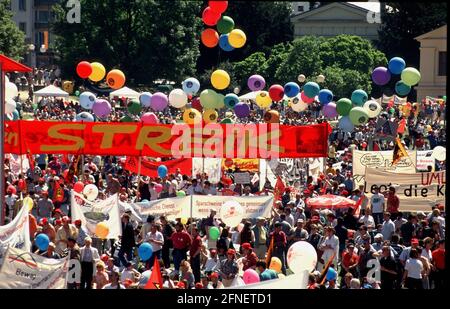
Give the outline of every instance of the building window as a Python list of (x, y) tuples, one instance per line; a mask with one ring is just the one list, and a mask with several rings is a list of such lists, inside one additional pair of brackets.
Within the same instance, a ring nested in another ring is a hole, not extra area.
[(22, 11), (26, 11), (26, 0), (19, 0), (19, 10)]
[(38, 14), (38, 22), (44, 23), (48, 23), (49, 21), (49, 12), (47, 11), (39, 11)]
[(297, 8), (297, 11), (300, 12), (304, 12), (304, 6), (303, 5), (299, 5)]
[(446, 51), (444, 52), (439, 52), (439, 63), (438, 72), (438, 76), (446, 76), (446, 72), (447, 66), (446, 61), (447, 63), (447, 53)]
[(24, 22), (20, 22), (19, 25), (19, 30), (25, 33), (26, 33), (26, 23)]

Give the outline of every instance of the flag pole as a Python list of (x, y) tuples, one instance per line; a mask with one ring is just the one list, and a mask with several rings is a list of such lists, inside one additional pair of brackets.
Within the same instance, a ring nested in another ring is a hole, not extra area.
[[(143, 157), (139, 156), (138, 165), (138, 172), (137, 179), (138, 177), (137, 187), (139, 193), (141, 178), (141, 162), (142, 158)], [(138, 203), (141, 199), (140, 195), (138, 193), (137, 198)]]

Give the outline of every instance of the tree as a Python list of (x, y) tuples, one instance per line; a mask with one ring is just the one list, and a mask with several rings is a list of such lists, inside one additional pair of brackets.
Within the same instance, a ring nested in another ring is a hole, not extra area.
[(292, 43), (288, 42), (286, 43), (281, 43), (274, 46), (270, 49), (270, 53), (264, 66), (265, 68), (264, 76), (267, 84), (273, 84), (278, 83), (277, 79), (275, 78), (276, 72), (281, 63), (283, 63), (291, 51), (292, 47)]
[(60, 5), (56, 9), (58, 20), (52, 27), (57, 36), (56, 45), (61, 58), (60, 64), (65, 74), (71, 76), (75, 75), (76, 62), (83, 60), (101, 62), (107, 69), (118, 68), (122, 69), (126, 75), (128, 81), (135, 84), (150, 83), (158, 79), (180, 82), (187, 77), (195, 75), (195, 66), (199, 53), (199, 38), (201, 30), (201, 20), (197, 16), (201, 8), (201, 3), (184, 0), (174, 1), (132, 0), (128, 1), (116, 0), (81, 0), (82, 14), (82, 24), (70, 24), (66, 22), (64, 17), (68, 10)]
[(17, 60), (21, 60), (23, 56), (26, 51), (25, 40), (25, 34), (21, 31), (18, 28), (12, 19), (12, 12), (6, 7), (10, 4), (10, 0), (0, 0), (0, 53), (1, 53), (13, 59)]
[(265, 75), (265, 65), (266, 61), (265, 54), (261, 52), (256, 52), (251, 55), (244, 60), (239, 62), (233, 63), (233, 69), (235, 80), (235, 84), (244, 89), (247, 87), (247, 81), (250, 76), (256, 74), (263, 76)]
[(408, 66), (419, 67), (420, 53), (420, 43), (413, 38), (438, 28), (447, 23), (447, 2), (412, 2), (406, 1), (404, 2), (389, 2), (385, 4), (388, 6), (387, 12), (382, 16), (382, 26), (379, 31), (379, 40), (377, 45), (386, 55), (390, 59), (391, 57), (398, 56), (404, 58)]

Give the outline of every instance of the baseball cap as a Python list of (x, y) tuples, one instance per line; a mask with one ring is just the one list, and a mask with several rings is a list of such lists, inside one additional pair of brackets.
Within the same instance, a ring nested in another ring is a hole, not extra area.
[(242, 249), (244, 249), (248, 250), (252, 249), (252, 245), (251, 247), (250, 243), (244, 243), (241, 245)]
[(228, 255), (235, 255), (236, 253), (237, 252), (233, 249), (228, 249), (227, 254)]
[(48, 223), (48, 219), (47, 218), (43, 218), (40, 220), (40, 224), (43, 225), (47, 224)]
[(211, 280), (213, 278), (219, 278), (219, 276), (217, 272), (213, 272), (213, 274), (212, 272), (210, 276)]
[(106, 263), (109, 259), (109, 256), (107, 254), (102, 254), (101, 259), (101, 260)]
[(374, 237), (376, 239), (380, 238), (383, 239), (383, 235), (381, 233), (377, 233)]
[(81, 225), (82, 223), (80, 219), (76, 220), (74, 222), (75, 225)]
[(418, 245), (419, 244), (419, 240), (416, 238), (412, 238), (411, 240), (411, 244), (417, 244)]

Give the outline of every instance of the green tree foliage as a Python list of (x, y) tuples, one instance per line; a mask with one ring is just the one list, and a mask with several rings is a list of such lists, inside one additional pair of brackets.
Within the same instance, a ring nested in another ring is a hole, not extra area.
[(65, 19), (67, 9), (63, 5), (56, 8), (58, 20), (53, 26), (53, 30), (57, 36), (56, 45), (61, 57), (61, 66), (65, 74), (71, 76), (75, 75), (76, 62), (83, 60), (101, 62), (107, 69), (118, 68), (122, 69), (131, 83), (150, 83), (157, 79), (169, 80), (179, 82), (189, 76), (195, 75), (195, 67), (199, 52), (199, 38), (201, 30), (201, 19), (197, 16), (201, 9), (201, 2), (188, 1), (122, 0), (81, 0), (82, 16), (80, 24), (68, 24)]
[(404, 58), (408, 66), (419, 67), (420, 53), (420, 43), (413, 38), (433, 30), (447, 23), (447, 2), (421, 2), (405, 1), (403, 2), (387, 2), (386, 5), (393, 9), (388, 8), (386, 14), (382, 15), (383, 23), (379, 33), (379, 40), (378, 44), (379, 49), (383, 51), (390, 60), (391, 57), (398, 56)]
[(26, 51), (25, 40), (25, 34), (21, 31), (17, 27), (12, 19), (12, 12), (8, 8), (11, 0), (0, 0), (0, 53), (5, 55), (16, 60), (21, 60), (23, 56)]
[(247, 86), (247, 80), (251, 75), (258, 74), (264, 76), (265, 74), (265, 65), (266, 61), (265, 54), (261, 52), (256, 52), (248, 57), (244, 60), (233, 64), (233, 70), (236, 81), (235, 83), (243, 89)]

